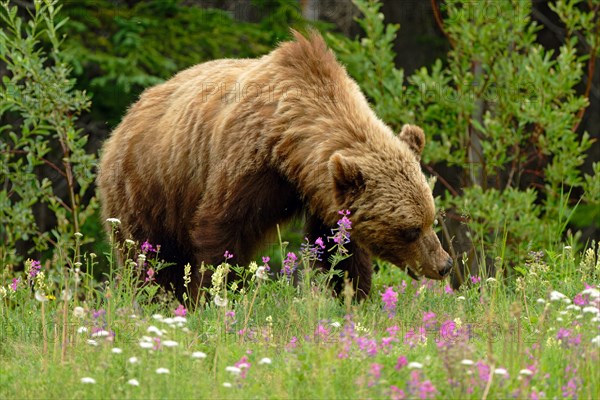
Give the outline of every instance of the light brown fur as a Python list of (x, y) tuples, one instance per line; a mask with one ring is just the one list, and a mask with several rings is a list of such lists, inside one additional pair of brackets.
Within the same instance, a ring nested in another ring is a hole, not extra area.
[[(360, 297), (367, 295), (370, 289), (372, 269), (370, 254), (440, 280), (451, 262), (431, 228), (435, 213), (433, 199), (418, 162), (425, 142), (424, 134), (418, 127), (406, 125), (398, 137), (374, 114), (363, 95), (318, 34), (311, 34), (308, 39), (295, 32), (295, 41), (283, 43), (271, 53), (258, 59), (211, 61), (185, 70), (166, 82), (146, 90), (132, 107), (104, 146), (98, 183), (105, 218), (114, 217), (122, 220), (122, 236), (161, 245), (161, 254), (178, 265), (159, 274), (160, 282), (181, 294), (184, 262), (219, 264), (226, 249), (234, 254), (238, 263), (247, 264), (272, 227), (303, 211), (307, 216), (307, 233), (312, 239), (329, 236), (339, 217), (338, 209), (350, 209), (353, 225), (350, 249), (354, 255), (339, 266), (353, 281)], [(194, 293), (201, 281), (195, 270), (191, 279)]]

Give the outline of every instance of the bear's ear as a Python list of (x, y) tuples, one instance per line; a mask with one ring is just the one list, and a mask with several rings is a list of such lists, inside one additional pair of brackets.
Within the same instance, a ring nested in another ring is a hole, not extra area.
[(407, 124), (403, 126), (401, 131), (399, 135), (399, 138), (406, 143), (417, 157), (419, 161), (425, 145), (425, 136), (423, 131), (420, 127), (413, 125), (409, 125)]
[(351, 159), (343, 156), (339, 153), (335, 153), (330, 158), (328, 166), (330, 174), (333, 179), (334, 189), (334, 196), (337, 204), (340, 208), (349, 207), (350, 203), (364, 190), (365, 184), (364, 176), (360, 169), (359, 165)]

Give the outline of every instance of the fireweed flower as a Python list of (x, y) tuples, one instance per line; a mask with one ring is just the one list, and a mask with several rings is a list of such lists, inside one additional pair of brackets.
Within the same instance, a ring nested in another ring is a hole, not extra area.
[(389, 286), (382, 294), (382, 300), (384, 304), (384, 308), (388, 313), (388, 315), (391, 319), (395, 314), (395, 310), (398, 299), (398, 293), (394, 291), (393, 287)]
[(342, 216), (337, 222), (338, 228), (332, 230), (333, 235), (330, 239), (337, 245), (342, 245), (346, 244), (350, 242), (350, 232), (349, 232), (352, 228), (352, 224), (349, 218), (350, 212), (349, 210), (341, 210), (337, 213)]

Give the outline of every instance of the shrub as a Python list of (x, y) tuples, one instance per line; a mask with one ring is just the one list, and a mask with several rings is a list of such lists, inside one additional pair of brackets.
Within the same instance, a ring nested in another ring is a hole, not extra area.
[[(545, 49), (535, 41), (540, 27), (531, 18), (531, 2), (511, 1), (445, 2), (443, 27), (451, 45), (446, 61), (439, 60), (429, 67), (423, 67), (407, 78), (393, 64), (392, 44), (399, 26), (384, 24), (378, 1), (355, 0), (364, 17), (358, 21), (366, 33), (364, 38), (351, 40), (329, 37), (338, 55), (370, 98), (377, 113), (399, 131), (402, 124), (409, 122), (422, 125), (430, 138), (423, 160), (425, 166), (444, 183), (444, 194), (436, 200), (451, 216), (467, 224), (471, 247), (483, 245), (482, 252), (489, 258), (501, 257), (515, 263), (533, 246), (543, 247), (556, 245), (555, 239), (565, 232), (570, 218), (579, 203), (572, 194), (576, 191), (585, 193), (580, 201), (598, 206), (598, 174), (584, 176), (579, 169), (592, 142), (587, 133), (577, 134), (579, 123), (587, 106), (589, 90), (581, 96), (575, 87), (582, 82), (585, 62), (600, 55), (599, 20), (577, 0), (559, 0), (550, 5), (566, 27), (567, 37), (558, 51)], [(443, 168), (458, 172), (459, 187), (452, 187), (443, 177)]]
[[(17, 14), (17, 9), (3, 2), (0, 12), (4, 27), (0, 32), (0, 57), (7, 71), (0, 86), (0, 118), (3, 122), (1, 127), (0, 156), (2, 160), (0, 176), (3, 185), (0, 189), (0, 260), (3, 266), (18, 263), (27, 251), (17, 252), (18, 247), (31, 247), (28, 252), (48, 250), (57, 252), (70, 247), (74, 239), (74, 233), (80, 231), (83, 225), (96, 208), (96, 204), (90, 192), (95, 156), (86, 152), (87, 137), (76, 126), (77, 117), (91, 105), (85, 93), (74, 89), (74, 82), (70, 77), (71, 68), (64, 62), (58, 30), (65, 23), (65, 19), (58, 20), (59, 7), (55, 1), (35, 1), (35, 9), (26, 25)], [(41, 216), (48, 213), (52, 215), (51, 226), (39, 224)]]

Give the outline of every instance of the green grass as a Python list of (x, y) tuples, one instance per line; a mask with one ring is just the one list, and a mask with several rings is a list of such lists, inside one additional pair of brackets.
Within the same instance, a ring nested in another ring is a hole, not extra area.
[[(227, 290), (227, 306), (220, 307), (211, 302), (188, 312), (185, 318), (173, 319), (178, 302), (162, 295), (149, 300), (154, 290), (152, 285), (138, 286), (131, 278), (132, 270), (114, 265), (106, 282), (100, 284), (84, 273), (76, 283), (74, 271), (45, 265), (44, 289), (57, 298), (42, 303), (37, 301), (24, 273), (15, 292), (9, 286), (13, 277), (4, 272), (0, 317), (0, 398), (453, 398), (595, 398), (600, 393), (598, 296), (598, 249), (593, 247), (577, 259), (568, 248), (531, 259), (519, 267), (523, 274), (516, 281), (485, 277), (452, 293), (445, 282), (411, 281), (402, 271), (385, 265), (375, 277), (373, 293), (367, 301), (359, 304), (334, 298), (324, 282), (325, 275), (308, 273), (308, 278), (295, 287), (279, 276), (265, 282), (249, 277), (243, 292)], [(385, 305), (382, 294), (387, 291), (387, 296), (397, 292), (397, 303)], [(91, 270), (95, 259), (85, 256), (82, 268)], [(64, 302), (60, 294), (68, 285), (70, 297)], [(105, 330), (110, 336), (92, 337), (97, 330)], [(130, 257), (137, 260), (137, 246), (131, 248)], [(194, 352), (201, 352), (207, 357), (195, 359)], [(93, 378), (95, 383), (82, 383), (82, 378)], [(167, 368), (169, 373), (157, 374), (158, 368)], [(127, 383), (134, 378), (140, 386)]]

